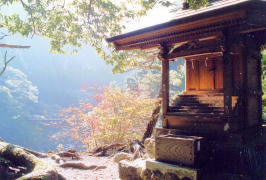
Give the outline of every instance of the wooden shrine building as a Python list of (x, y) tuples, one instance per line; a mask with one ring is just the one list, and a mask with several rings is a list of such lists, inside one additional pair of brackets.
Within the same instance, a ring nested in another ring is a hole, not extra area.
[[(196, 10), (184, 10), (178, 13), (174, 20), (107, 39), (108, 42), (114, 43), (117, 50), (148, 49), (158, 48), (161, 52), (157, 55), (162, 62), (162, 81), (163, 99), (162, 103), (163, 121), (163, 128), (158, 129), (159, 134), (156, 138), (156, 160), (187, 167), (194, 168), (198, 175), (187, 178), (192, 179), (231, 179), (239, 179), (244, 176), (248, 179), (263, 179), (263, 160), (258, 147), (262, 144), (263, 131), (262, 106), (261, 65), (261, 46), (266, 43), (266, 0), (221, 0), (207, 7)], [(184, 93), (177, 98), (171, 105), (169, 101), (169, 61), (174, 61), (180, 57), (184, 58), (186, 66), (186, 84)], [(202, 175), (211, 169), (213, 175)]]

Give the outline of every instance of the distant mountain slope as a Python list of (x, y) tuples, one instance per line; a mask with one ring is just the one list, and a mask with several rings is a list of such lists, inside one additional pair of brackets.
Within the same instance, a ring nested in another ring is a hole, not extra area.
[[(77, 55), (50, 54), (48, 41), (38, 37), (31, 38), (26, 39), (16, 35), (6, 38), (2, 41), (10, 44), (31, 45), (31, 49), (0, 49), (0, 57), (3, 56), (5, 51), (8, 50), (8, 56), (16, 55), (16, 57), (10, 65), (11, 69), (16, 69), (25, 75), (28, 82), (38, 89), (38, 93), (36, 94), (37, 102), (33, 103), (28, 102), (25, 98), (20, 100), (24, 107), (17, 112), (18, 103), (9, 106), (10, 100), (4, 101), (0, 101), (0, 116), (0, 136), (7, 141), (37, 150), (42, 151), (46, 151), (49, 149), (55, 149), (58, 143), (67, 143), (66, 141), (57, 142), (48, 138), (59, 130), (52, 127), (42, 125), (47, 120), (56, 119), (58, 114), (58, 110), (78, 103), (84, 94), (79, 89), (94, 86), (101, 86), (109, 83), (114, 80), (122, 84), (126, 74), (113, 75), (111, 71), (112, 67), (105, 64), (105, 62), (96, 54), (92, 48), (88, 47), (81, 49)], [(12, 74), (8, 71), (0, 77), (0, 84), (12, 78)], [(18, 99), (22, 92), (19, 94), (15, 95), (14, 99)], [(7, 95), (0, 94), (1, 98)], [(25, 92), (30, 92), (26, 88)]]

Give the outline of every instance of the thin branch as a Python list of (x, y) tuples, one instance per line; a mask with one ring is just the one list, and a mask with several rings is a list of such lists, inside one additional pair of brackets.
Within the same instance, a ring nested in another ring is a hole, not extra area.
[(7, 58), (7, 51), (6, 51), (4, 56), (4, 60), (2, 61), (4, 61), (4, 65), (1, 71), (0, 72), (0, 76), (4, 73), (8, 65), (15, 57), (16, 56), (11, 57), (8, 61)]
[(1, 32), (2, 36), (1, 35), (0, 40), (2, 40), (6, 37), (11, 35)]
[(65, 0), (64, 0), (62, 5), (58, 5), (59, 8), (60, 6), (63, 10), (65, 6)]
[(32, 46), (26, 46), (16, 45), (4, 44), (0, 44), (0, 47), (3, 48), (29, 48)]
[(20, 0), (20, 1), (22, 5), (30, 15), (30, 17), (32, 21), (33, 31), (31, 39), (32, 37), (33, 39), (33, 37), (36, 33), (35, 20), (34, 22), (33, 13), (33, 8), (29, 5), (28, 5), (22, 0)]

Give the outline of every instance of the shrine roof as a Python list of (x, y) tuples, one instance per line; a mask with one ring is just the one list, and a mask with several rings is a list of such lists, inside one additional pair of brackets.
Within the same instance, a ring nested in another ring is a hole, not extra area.
[[(216, 26), (216, 30), (231, 26), (237, 26), (246, 25), (255, 24), (258, 22), (253, 22), (255, 16), (262, 16), (259, 19), (259, 25), (263, 24), (264, 27), (266, 24), (266, 0), (223, 0), (213, 3), (209, 6), (195, 10), (183, 10), (177, 11), (176, 18), (170, 21), (156, 25), (134, 31), (109, 38), (107, 38), (107, 42), (111, 42), (115, 44), (116, 49), (138, 49), (151, 48), (157, 46), (161, 43), (171, 41), (172, 43), (176, 41), (176, 42), (187, 41), (185, 35), (188, 35), (188, 32), (193, 32), (198, 34), (202, 32), (201, 28), (202, 29), (207, 30), (208, 25), (213, 28)], [(247, 18), (249, 22), (247, 24)], [(213, 30), (207, 31), (212, 32)]]

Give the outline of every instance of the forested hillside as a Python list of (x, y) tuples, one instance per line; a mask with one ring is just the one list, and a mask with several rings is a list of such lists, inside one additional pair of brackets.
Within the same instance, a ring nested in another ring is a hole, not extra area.
[(48, 41), (39, 37), (25, 39), (17, 35), (5, 39), (5, 42), (16, 44), (21, 44), (30, 45), (31, 49), (1, 49), (1, 59), (7, 50), (7, 57), (14, 56), (16, 57), (10, 64), (6, 71), (0, 78), (0, 114), (1, 123), (0, 125), (1, 137), (7, 141), (37, 150), (41, 151), (54, 150), (59, 143), (68, 144), (63, 140), (68, 138), (60, 139), (60, 135), (65, 135), (61, 133), (66, 133), (59, 128), (55, 129), (54, 123), (58, 121), (59, 110), (72, 105), (77, 105), (84, 95), (80, 89), (84, 87), (95, 86), (95, 87), (105, 85), (113, 81), (123, 83), (126, 74), (120, 75), (114, 75), (111, 73), (112, 67), (105, 64), (95, 52), (94, 50), (88, 47), (83, 48), (77, 55), (70, 56), (66, 55), (50, 54)]

